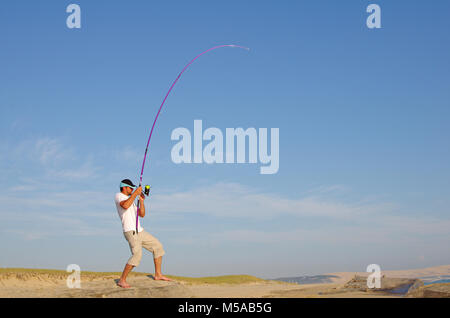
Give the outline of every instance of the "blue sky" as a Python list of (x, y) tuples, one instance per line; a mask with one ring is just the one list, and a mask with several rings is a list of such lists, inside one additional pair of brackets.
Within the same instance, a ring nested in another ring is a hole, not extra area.
[[(268, 278), (339, 271), (362, 271), (373, 262), (388, 270), (450, 264), (450, 146), (450, 84), (449, 3), (445, 1), (289, 1), (48, 1), (3, 1), (0, 5), (0, 185), (3, 189), (0, 195), (0, 266), (13, 267), (64, 268), (71, 263), (79, 264), (82, 270), (121, 271), (129, 255), (113, 200), (121, 179), (130, 178), (137, 182), (149, 131), (158, 107), (169, 87), (184, 65), (199, 53), (218, 44), (236, 44), (251, 47), (250, 52), (225, 47), (201, 57), (185, 73), (169, 97), (157, 123), (143, 180), (152, 185), (153, 196), (147, 202), (148, 214), (141, 224), (161, 240), (167, 253), (163, 263), (168, 274), (197, 276), (246, 273)], [(274, 175), (259, 175), (259, 164), (175, 165), (171, 160), (171, 131), (180, 126), (193, 130), (193, 120), (201, 119), (205, 128), (280, 128), (280, 171)], [(71, 2), (81, 5), (82, 29), (76, 30), (66, 28), (66, 8)], [(371, 30), (366, 27), (366, 8), (371, 2), (381, 5), (382, 29)], [(151, 256), (147, 253), (138, 271), (154, 271)]]

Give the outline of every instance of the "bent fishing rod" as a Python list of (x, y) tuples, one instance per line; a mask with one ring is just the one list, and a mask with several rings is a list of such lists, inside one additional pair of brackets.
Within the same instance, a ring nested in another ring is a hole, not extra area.
[[(143, 173), (150, 142), (155, 125), (160, 113), (167, 98), (171, 92), (173, 88), (178, 81), (181, 76), (190, 65), (201, 56), (213, 50), (225, 47), (239, 48), (247, 50), (251, 50), (249, 48), (237, 45), (220, 45), (211, 48), (203, 52), (198, 55), (187, 64), (179, 74), (175, 80), (172, 84), (161, 104), (154, 120), (150, 133), (145, 151), (140, 177), (139, 188), (142, 184)], [(137, 204), (136, 227), (136, 231), (138, 234), (138, 225), (140, 206), (139, 199)], [(151, 188), (146, 185), (145, 193), (147, 196)]]

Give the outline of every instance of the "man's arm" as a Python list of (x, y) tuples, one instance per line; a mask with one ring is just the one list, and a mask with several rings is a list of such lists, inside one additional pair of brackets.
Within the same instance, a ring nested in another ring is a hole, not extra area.
[(145, 215), (145, 209), (144, 200), (145, 198), (144, 194), (141, 194), (139, 198), (139, 215), (140, 217), (144, 217)]
[(126, 210), (127, 209), (132, 205), (137, 196), (141, 194), (142, 190), (142, 187), (138, 187), (130, 196), (127, 200), (121, 201), (120, 204), (121, 207)]

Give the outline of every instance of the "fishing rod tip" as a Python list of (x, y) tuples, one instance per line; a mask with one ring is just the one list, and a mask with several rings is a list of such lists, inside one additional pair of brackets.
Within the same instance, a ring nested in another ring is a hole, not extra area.
[(242, 46), (236, 45), (229, 45), (230, 47), (239, 48), (240, 48), (250, 51), (250, 48)]

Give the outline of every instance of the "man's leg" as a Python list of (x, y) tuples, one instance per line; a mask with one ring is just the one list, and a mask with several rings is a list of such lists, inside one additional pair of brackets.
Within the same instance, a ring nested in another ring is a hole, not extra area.
[(136, 233), (135, 235), (133, 231), (129, 231), (124, 233), (124, 235), (129, 244), (130, 249), (132, 253), (132, 255), (125, 266), (121, 277), (118, 283), (119, 287), (128, 288), (132, 287), (125, 281), (128, 275), (134, 267), (138, 266), (141, 260), (142, 254), (142, 245)]
[(131, 287), (126, 281), (126, 279), (128, 275), (132, 270), (135, 266), (134, 266), (127, 264), (126, 264), (121, 277), (118, 283), (117, 282), (118, 286), (125, 288), (129, 288)]
[(172, 281), (171, 279), (166, 277), (167, 276), (162, 275), (161, 268), (162, 260), (162, 256), (161, 256), (157, 258), (154, 258), (155, 271), (155, 275), (154, 279), (157, 280)]
[(148, 250), (152, 253), (154, 257), (155, 273), (154, 279), (157, 280), (172, 281), (163, 275), (161, 271), (162, 257), (165, 253), (162, 245), (159, 240), (146, 231), (142, 231), (140, 234), (142, 238), (142, 246)]

